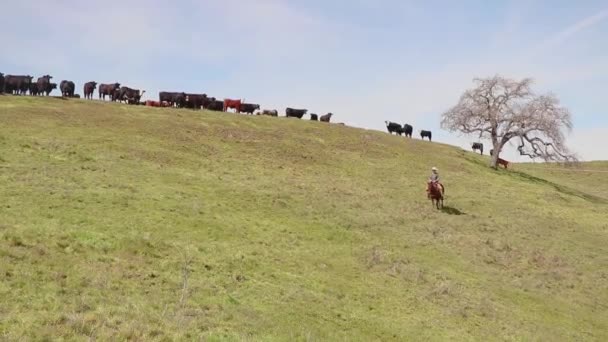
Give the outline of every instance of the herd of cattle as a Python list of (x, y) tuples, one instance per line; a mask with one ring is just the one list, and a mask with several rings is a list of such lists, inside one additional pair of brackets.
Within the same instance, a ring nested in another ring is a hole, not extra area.
[[(274, 109), (260, 109), (260, 104), (247, 103), (240, 100), (229, 99), (219, 100), (214, 97), (210, 97), (205, 94), (194, 94), (182, 92), (169, 92), (163, 91), (159, 92), (159, 101), (150, 100), (142, 102), (141, 99), (145, 91), (124, 86), (119, 83), (99, 84), (92, 81), (84, 84), (83, 89), (84, 98), (93, 99), (94, 91), (98, 88), (99, 100), (105, 100), (106, 96), (112, 101), (136, 105), (144, 105), (154, 107), (169, 107), (212, 110), (213, 111), (226, 111), (233, 109), (238, 113), (254, 114), (257, 110), (258, 115), (278, 116), (278, 111)], [(35, 82), (32, 76), (16, 75), (5, 75), (0, 72), (0, 94), (5, 93), (19, 95), (24, 95), (28, 93), (33, 96), (49, 95), (52, 91), (58, 87), (56, 83), (51, 82), (52, 76), (46, 75), (38, 78)], [(411, 139), (414, 127), (408, 124), (401, 125), (395, 122), (385, 121), (389, 134), (405, 135)], [(62, 96), (79, 98), (81, 96), (75, 93), (75, 82), (64, 80), (58, 85)], [(287, 107), (285, 111), (285, 116), (301, 119), (308, 113), (308, 109), (296, 109)], [(314, 113), (309, 113), (310, 120), (316, 121), (329, 122), (333, 116), (332, 112), (321, 116)], [(427, 138), (432, 142), (432, 131), (420, 130), (421, 139)], [(483, 156), (483, 144), (477, 142), (472, 144), (473, 151), (479, 151)], [(498, 162), (506, 168), (509, 162), (499, 158)]]
[[(267, 109), (261, 110), (259, 104), (247, 103), (241, 100), (227, 99), (219, 100), (214, 97), (210, 97), (205, 94), (194, 94), (182, 92), (169, 92), (163, 91), (159, 92), (159, 101), (150, 100), (141, 102), (141, 98), (146, 91), (123, 86), (119, 83), (99, 84), (91, 80), (83, 85), (84, 99), (93, 99), (95, 90), (98, 89), (99, 99), (106, 101), (106, 97), (111, 101), (137, 105), (144, 105), (154, 107), (168, 107), (198, 109), (205, 109), (215, 111), (226, 111), (233, 109), (238, 113), (254, 114), (257, 110), (258, 115), (278, 116), (278, 111), (274, 109)], [(28, 75), (5, 75), (0, 72), (0, 93), (20, 95), (47, 96), (58, 87), (56, 83), (51, 82), (52, 76), (48, 75), (40, 77), (35, 81), (33, 77)], [(79, 98), (80, 94), (75, 94), (75, 83), (64, 79), (59, 85), (62, 96)], [(285, 113), (287, 117), (301, 118), (308, 113), (307, 109), (286, 108)], [(310, 113), (310, 119), (314, 121), (330, 122), (333, 115), (332, 113), (320, 116), (314, 113)]]

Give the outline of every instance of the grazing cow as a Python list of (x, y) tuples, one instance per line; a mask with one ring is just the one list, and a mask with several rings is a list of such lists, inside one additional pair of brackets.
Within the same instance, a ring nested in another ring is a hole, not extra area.
[(401, 136), (403, 133), (403, 128), (400, 124), (388, 121), (385, 121), (386, 126), (389, 133), (389, 134), (396, 133), (396, 134)]
[(41, 95), (42, 92), (39, 89), (37, 83), (32, 83), (29, 85), (29, 89), (28, 89), (31, 96), (37, 96)]
[(17, 75), (18, 76), (10, 75), (6, 75), (4, 78), (4, 86), (5, 92), (10, 93), (8, 94), (25, 95), (30, 89), (30, 85), (32, 82), (33, 77), (28, 75), (27, 76)]
[(299, 119), (300, 119), (307, 113), (307, 109), (297, 109), (289, 108), (290, 107), (286, 108), (286, 117), (295, 117)]
[(260, 105), (259, 104), (243, 103), (241, 105), (240, 112), (242, 113), (246, 113), (250, 115), (252, 115), (255, 111), (260, 109)]
[(4, 93), (4, 83), (5, 79), (4, 78), (4, 74), (2, 73), (0, 73), (0, 94)]
[(85, 99), (92, 99), (94, 92), (97, 86), (97, 83), (93, 81), (92, 81), (84, 84), (83, 91)]
[(422, 140), (426, 137), (430, 140), (428, 141), (432, 141), (432, 133), (431, 131), (421, 130), (420, 132)]
[(509, 162), (501, 158), (498, 158), (497, 163), (498, 165), (502, 165), (506, 170), (508, 168)]
[(52, 90), (49, 89), (50, 85), (50, 81), (53, 77), (49, 75), (45, 75), (37, 79), (37, 82), (38, 90), (41, 94), (43, 92), (47, 94)]
[(229, 109), (235, 109), (237, 113), (240, 113), (241, 111), (242, 100), (225, 99), (224, 100), (224, 104), (223, 111), (225, 112)]
[(115, 100), (119, 101), (120, 102), (125, 101), (129, 104), (137, 104), (139, 103), (141, 98), (145, 92), (145, 90), (143, 90), (140, 94), (140, 90), (136, 89), (129, 88), (129, 87), (124, 86), (119, 89), (119, 90), (117, 98)]
[(318, 121), (318, 115), (314, 113), (311, 113), (310, 116), (310, 120), (313, 121)]
[(413, 128), (414, 127), (406, 123), (403, 127), (403, 131), (406, 137), (412, 138)]
[(109, 96), (112, 101), (114, 101), (114, 97), (115, 91), (119, 90), (120, 88), (120, 83), (113, 83), (109, 84), (100, 84), (98, 90), (99, 88), (99, 99), (101, 99), (105, 100), (105, 96)]
[(482, 143), (474, 142), (476, 143), (472, 143), (472, 149), (475, 153), (476, 150), (479, 150), (481, 155), (483, 155), (483, 153), (484, 147)]
[(264, 115), (277, 117), (278, 115), (278, 111), (276, 110), (272, 110), (264, 109), (261, 114)]
[(223, 111), (224, 109), (224, 101), (218, 100), (214, 100), (210, 101), (206, 109), (213, 111)]
[(63, 97), (73, 97), (74, 95), (75, 90), (75, 86), (74, 82), (65, 80), (60, 81), (60, 90)]
[(328, 114), (321, 116), (320, 119), (321, 122), (325, 122), (329, 123), (331, 118), (333, 115), (332, 113), (328, 113)]

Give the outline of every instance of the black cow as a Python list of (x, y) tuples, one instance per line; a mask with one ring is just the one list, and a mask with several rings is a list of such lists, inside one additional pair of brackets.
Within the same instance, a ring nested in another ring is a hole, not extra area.
[(286, 108), (286, 117), (295, 117), (299, 119), (300, 119), (307, 113), (307, 109), (297, 109), (289, 108), (290, 107)]
[(125, 101), (129, 104), (137, 104), (139, 103), (141, 98), (145, 92), (145, 90), (140, 93), (140, 90), (131, 88), (124, 86), (119, 89), (117, 97), (115, 94), (115, 99), (113, 100), (121, 102)]
[(311, 113), (310, 116), (310, 120), (313, 121), (318, 121), (318, 115), (314, 113)]
[(211, 100), (206, 109), (213, 111), (223, 111), (224, 107), (224, 101), (218, 100)]
[(318, 119), (322, 122), (327, 122), (329, 123), (331, 119), (331, 118), (333, 115), (332, 113), (328, 113), (328, 114), (322, 116)]
[(29, 89), (28, 89), (31, 96), (37, 96), (41, 95), (42, 92), (39, 89), (37, 83), (32, 83), (29, 85)]
[(396, 134), (401, 136), (403, 133), (403, 128), (400, 124), (388, 121), (385, 121), (386, 126), (389, 133), (389, 134), (396, 133)]
[(84, 84), (83, 91), (85, 99), (92, 99), (93, 93), (94, 95), (94, 90), (96, 89), (97, 83), (93, 81), (92, 81)]
[(472, 143), (472, 150), (474, 151), (479, 150), (481, 155), (483, 155), (483, 153), (484, 147), (482, 143), (474, 142), (476, 143)]
[(6, 75), (4, 78), (4, 88), (6, 93), (13, 94), (18, 94), (25, 95), (29, 91), (32, 81), (33, 77), (28, 75), (27, 76), (19, 75)]
[[(44, 91), (45, 95), (48, 96), (49, 96), (52, 91), (52, 90), (57, 89), (57, 84), (55, 83), (49, 83), (49, 84), (45, 90)], [(42, 91), (41, 92), (42, 94)]]
[(164, 92), (159, 92), (159, 102), (161, 103), (165, 102), (167, 103), (172, 107), (177, 106), (175, 107), (182, 108), (185, 106), (186, 94), (182, 92), (170, 92), (162, 91)]
[(259, 104), (243, 103), (241, 105), (240, 112), (242, 113), (253, 114), (255, 111), (260, 109), (260, 105)]
[(75, 92), (75, 86), (74, 82), (65, 80), (60, 81), (60, 90), (62, 94), (63, 97), (73, 97)]
[(413, 128), (414, 127), (406, 123), (403, 127), (403, 131), (406, 137), (412, 138)]
[(422, 140), (426, 137), (430, 140), (428, 141), (432, 141), (432, 133), (431, 131), (421, 130), (420, 132)]
[(101, 99), (105, 100), (105, 96), (109, 96), (112, 101), (114, 101), (114, 97), (115, 91), (119, 90), (120, 88), (120, 83), (113, 83), (111, 84), (100, 84), (99, 87), (99, 99)]
[(48, 95), (52, 90), (50, 87), (50, 82), (53, 77), (49, 75), (45, 75), (43, 76), (38, 78), (37, 81), (38, 91), (41, 93), (45, 92), (44, 93)]
[(268, 110), (266, 109), (261, 112), (262, 115), (273, 116), (275, 117), (278, 116), (278, 111), (276, 110)]
[(2, 73), (0, 73), (0, 94), (3, 94), (4, 92), (4, 83), (5, 79), (4, 78), (4, 74)]
[(185, 96), (184, 107), (187, 108), (195, 110), (199, 110), (203, 108), (207, 103), (208, 105), (209, 100), (206, 94), (192, 94), (186, 93)]

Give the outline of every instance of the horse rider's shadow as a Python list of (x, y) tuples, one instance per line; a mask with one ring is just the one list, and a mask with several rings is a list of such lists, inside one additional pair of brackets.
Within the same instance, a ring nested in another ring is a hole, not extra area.
[(456, 216), (464, 215), (468, 215), (458, 209), (451, 207), (447, 206), (443, 206), (443, 207), (441, 210), (442, 212), (447, 214), (450, 215), (458, 215)]

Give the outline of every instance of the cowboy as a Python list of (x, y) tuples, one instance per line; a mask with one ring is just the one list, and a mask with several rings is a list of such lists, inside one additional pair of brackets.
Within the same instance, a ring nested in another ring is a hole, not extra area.
[(430, 186), (433, 185), (437, 184), (441, 186), (442, 193), (444, 191), (444, 187), (443, 186), (440, 182), (440, 178), (438, 173), (438, 169), (436, 167), (432, 167), (432, 172), (427, 182), (427, 197), (431, 198), (430, 197)]

